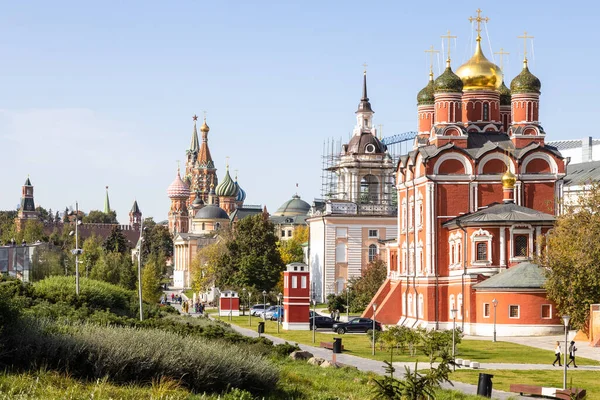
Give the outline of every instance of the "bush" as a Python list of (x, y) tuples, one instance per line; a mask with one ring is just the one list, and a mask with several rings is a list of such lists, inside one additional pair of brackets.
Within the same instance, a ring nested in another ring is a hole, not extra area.
[(301, 350), (298, 344), (289, 344), (287, 341), (283, 344), (279, 344), (274, 346), (274, 352), (277, 356), (281, 357), (285, 357), (289, 356), (292, 352), (296, 351)]
[(27, 368), (37, 365), (46, 365), (50, 368), (67, 372), (76, 377), (91, 379), (100, 379), (106, 377), (117, 383), (142, 383), (165, 378), (177, 381), (194, 392), (223, 392), (233, 387), (256, 393), (269, 391), (274, 388), (279, 378), (277, 369), (267, 361), (244, 347), (195, 337), (184, 337), (174, 333), (153, 329), (139, 329), (123, 327), (105, 327), (88, 324), (69, 325), (31, 322), (24, 323), (19, 335), (7, 337), (7, 347), (12, 349), (11, 354), (3, 354), (1, 360), (7, 366)]

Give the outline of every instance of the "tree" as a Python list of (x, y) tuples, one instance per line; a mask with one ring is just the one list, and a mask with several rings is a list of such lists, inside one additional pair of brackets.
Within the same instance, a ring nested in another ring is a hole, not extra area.
[(66, 207), (63, 214), (63, 223), (68, 223), (69, 221), (69, 216), (70, 212), (68, 208), (69, 207)]
[(49, 211), (44, 208), (40, 206), (36, 206), (35, 210), (38, 214), (38, 217), (40, 221), (45, 222), (50, 222), (49, 219), (49, 217), (51, 210)]
[(142, 247), (142, 256), (146, 257), (152, 254), (156, 256), (162, 256), (165, 259), (173, 256), (173, 238), (169, 231), (167, 226), (155, 224), (151, 217), (144, 220), (144, 241)]
[(103, 245), (104, 249), (108, 252), (116, 252), (123, 253), (128, 252), (129, 248), (126, 237), (123, 234), (119, 226), (117, 225), (113, 227), (113, 228), (109, 236), (105, 240)]
[(54, 218), (54, 223), (58, 223), (62, 220), (60, 220), (60, 216), (58, 211), (56, 211)]
[(122, 255), (117, 252), (105, 252), (101, 257), (94, 267), (92, 268), (90, 276), (93, 279), (100, 280), (117, 285), (120, 283), (120, 271), (122, 264)]
[(224, 256), (227, 254), (227, 238), (218, 237), (215, 242), (206, 246), (200, 248), (196, 256), (191, 263), (192, 286), (195, 292), (206, 292), (212, 288), (217, 278), (219, 268), (223, 263)]
[(300, 226), (295, 228), (292, 238), (288, 240), (284, 241), (280, 241), (278, 247), (280, 255), (282, 260), (285, 265), (289, 264), (293, 262), (304, 262), (304, 253), (302, 245), (304, 243), (308, 240), (308, 226)]
[(151, 302), (153, 303), (158, 301), (162, 293), (161, 286), (161, 265), (164, 264), (164, 259), (151, 255), (143, 265), (142, 272), (142, 297), (144, 301)]
[(104, 250), (102, 246), (102, 239), (98, 236), (93, 234), (84, 241), (82, 248), (83, 250), (82, 256), (80, 258), (82, 262), (82, 266), (84, 267), (86, 272), (94, 269), (94, 268), (104, 254)]
[(545, 284), (548, 298), (557, 305), (557, 315), (569, 315), (571, 319), (570, 325), (576, 329), (586, 329), (589, 315), (590, 304), (600, 302), (600, 242), (598, 238), (600, 234), (600, 184), (591, 184), (590, 190), (580, 196), (577, 207), (565, 205), (565, 212), (556, 219), (556, 224), (546, 237), (546, 243), (539, 243), (542, 253), (538, 261), (545, 269), (547, 280)]
[(87, 215), (82, 218), (84, 223), (97, 223), (114, 224), (118, 224), (116, 215), (116, 211), (109, 211), (109, 213), (105, 213), (101, 211), (97, 210), (91, 210)]
[(23, 229), (19, 234), (19, 241), (23, 240), (28, 243), (34, 243), (38, 241), (44, 241), (46, 238), (43, 231), (44, 226), (42, 222), (38, 220), (27, 220)]
[[(353, 311), (360, 311), (364, 310), (375, 295), (387, 277), (387, 266), (384, 261), (377, 259), (369, 263), (362, 276), (357, 278), (351, 278), (349, 283), (351, 300), (350, 303), (350, 309)], [(345, 296), (345, 292), (341, 295)], [(343, 301), (345, 302), (345, 297)]]
[(284, 267), (280, 254), (277, 248), (277, 238), (274, 232), (274, 225), (260, 214), (243, 218), (238, 222), (235, 228), (233, 240), (227, 243), (228, 252), (222, 259), (222, 268), (217, 276), (217, 286), (246, 287), (252, 287), (269, 291), (274, 288), (279, 280)]

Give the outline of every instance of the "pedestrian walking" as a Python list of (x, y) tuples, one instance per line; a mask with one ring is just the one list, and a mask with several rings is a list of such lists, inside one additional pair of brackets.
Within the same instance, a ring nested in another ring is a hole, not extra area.
[(336, 309), (334, 314), (335, 318), (335, 321), (338, 322), (339, 322), (340, 318), (340, 313), (339, 309)]
[(335, 320), (335, 311), (333, 310), (331, 310), (330, 317), (332, 320)]
[(175, 297), (175, 294), (173, 293), (171, 293), (171, 302), (173, 302)]
[(568, 361), (567, 366), (568, 368), (570, 364), (573, 363), (574, 367), (577, 368), (577, 366), (575, 360), (575, 353), (577, 350), (574, 340), (570, 342), (569, 351), (569, 363)]
[(555, 353), (555, 359), (552, 365), (555, 366), (556, 362), (558, 362), (558, 366), (562, 366), (561, 361), (561, 351), (560, 342), (558, 341), (556, 342)]

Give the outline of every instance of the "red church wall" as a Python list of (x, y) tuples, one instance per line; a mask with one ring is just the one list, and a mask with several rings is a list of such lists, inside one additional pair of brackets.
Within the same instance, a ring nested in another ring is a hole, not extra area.
[(499, 203), (503, 201), (503, 191), (501, 183), (479, 183), (477, 187), (478, 195), (478, 207), (487, 206), (495, 202)]
[(523, 190), (523, 205), (525, 206), (545, 213), (554, 214), (554, 185), (553, 181), (548, 183), (525, 183)]
[(482, 172), (484, 174), (502, 174), (506, 171), (507, 167), (505, 162), (503, 160), (499, 159), (490, 159), (483, 165)]
[[(560, 316), (557, 314), (556, 305), (551, 301), (547, 299), (545, 291), (516, 293), (514, 292), (488, 292), (476, 291), (474, 296), (476, 305), (476, 317), (474, 322), (493, 324), (494, 310), (492, 300), (495, 298), (498, 302), (496, 320), (497, 324), (517, 324), (540, 325), (552, 325), (561, 324)], [(519, 305), (519, 318), (513, 318), (509, 317), (509, 305)], [(551, 318), (542, 318), (542, 305), (550, 305), (550, 314)], [(484, 303), (490, 304), (490, 313), (489, 317), (484, 317)]]
[(463, 164), (459, 160), (451, 159), (443, 161), (438, 170), (439, 174), (465, 174), (465, 170)]
[(551, 173), (551, 171), (550, 166), (546, 160), (540, 159), (533, 159), (527, 164), (526, 168), (525, 173)]

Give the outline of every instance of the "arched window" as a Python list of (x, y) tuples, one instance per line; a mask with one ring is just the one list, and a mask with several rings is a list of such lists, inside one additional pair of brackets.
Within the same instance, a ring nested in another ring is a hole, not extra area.
[(368, 249), (368, 258), (369, 262), (376, 260), (378, 253), (378, 249), (376, 245), (375, 244), (371, 244)]
[(217, 231), (220, 227), (221, 226), (219, 222), (216, 222), (215, 224), (215, 228)]
[(202, 229), (203, 232), (205, 229), (205, 224), (203, 221), (202, 226), (201, 230)]

